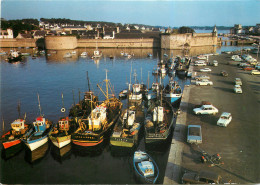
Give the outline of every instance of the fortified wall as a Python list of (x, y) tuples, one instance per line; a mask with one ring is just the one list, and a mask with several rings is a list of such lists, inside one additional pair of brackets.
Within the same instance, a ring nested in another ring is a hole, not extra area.
[(45, 48), (47, 49), (62, 50), (69, 49), (73, 49), (77, 48), (77, 40), (75, 36), (46, 36), (45, 39)]
[(181, 49), (193, 47), (208, 46), (212, 46), (217, 45), (217, 35), (214, 33), (188, 33), (184, 34), (162, 34), (161, 37), (161, 48), (170, 49)]
[(6, 39), (0, 39), (0, 47), (3, 48), (7, 47), (9, 48), (26, 47), (36, 47), (36, 43), (37, 39), (31, 39), (33, 38), (29, 39), (8, 39), (4, 38)]

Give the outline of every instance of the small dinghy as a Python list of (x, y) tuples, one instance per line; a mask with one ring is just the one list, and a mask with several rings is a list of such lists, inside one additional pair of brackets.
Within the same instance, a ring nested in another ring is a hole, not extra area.
[(153, 159), (145, 152), (141, 151), (136, 151), (134, 154), (133, 163), (135, 171), (135, 174), (138, 179), (139, 180), (143, 183), (148, 184), (146, 183), (155, 184), (158, 178), (159, 174), (159, 170), (157, 165)]

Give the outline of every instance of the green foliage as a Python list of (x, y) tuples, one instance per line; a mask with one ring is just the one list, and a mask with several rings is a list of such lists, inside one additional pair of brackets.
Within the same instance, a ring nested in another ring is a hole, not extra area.
[(13, 32), (15, 38), (19, 33), (22, 33), (22, 31), (26, 31), (37, 30), (39, 29), (38, 26), (32, 25), (34, 24), (38, 24), (37, 20), (35, 19), (23, 19), (21, 20), (16, 20), (2, 21), (1, 24), (1, 29), (5, 30), (9, 28), (10, 28), (14, 31)]
[(182, 34), (185, 33), (194, 33), (195, 31), (191, 28), (183, 26), (184, 27), (181, 27), (178, 29), (178, 33)]

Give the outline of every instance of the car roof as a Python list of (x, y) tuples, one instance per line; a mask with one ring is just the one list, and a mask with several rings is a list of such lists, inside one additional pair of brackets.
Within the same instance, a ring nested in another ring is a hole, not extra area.
[(212, 107), (214, 106), (211, 105), (202, 105), (203, 106), (207, 108)]
[(188, 125), (188, 127), (196, 127), (201, 128), (201, 125)]
[(200, 179), (201, 178), (205, 178), (213, 180), (218, 180), (218, 176), (219, 176), (217, 173), (209, 171), (200, 171), (199, 174)]
[(230, 116), (231, 114), (232, 113), (224, 112), (220, 115), (223, 116)]
[(242, 80), (239, 78), (235, 78), (235, 80)]

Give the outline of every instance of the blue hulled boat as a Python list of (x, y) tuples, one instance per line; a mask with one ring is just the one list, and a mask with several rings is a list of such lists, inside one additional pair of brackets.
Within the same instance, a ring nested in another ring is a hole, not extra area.
[(147, 183), (151, 184), (155, 184), (158, 178), (159, 174), (159, 169), (157, 165), (153, 159), (145, 152), (141, 151), (136, 151), (134, 154), (133, 160), (133, 164), (135, 172), (136, 177), (143, 183), (147, 184)]
[(164, 92), (164, 97), (169, 98), (171, 103), (173, 104), (179, 101), (180, 101), (180, 100), (182, 96), (182, 90), (180, 86), (178, 85), (176, 81), (172, 80), (171, 80), (167, 86), (165, 87)]
[(48, 135), (51, 129), (51, 122), (45, 119), (44, 117), (40, 116), (38, 117), (37, 117), (35, 122), (33, 122), (33, 127), (24, 135), (23, 140), (23, 141), (28, 148), (32, 151), (38, 148), (48, 142)]

